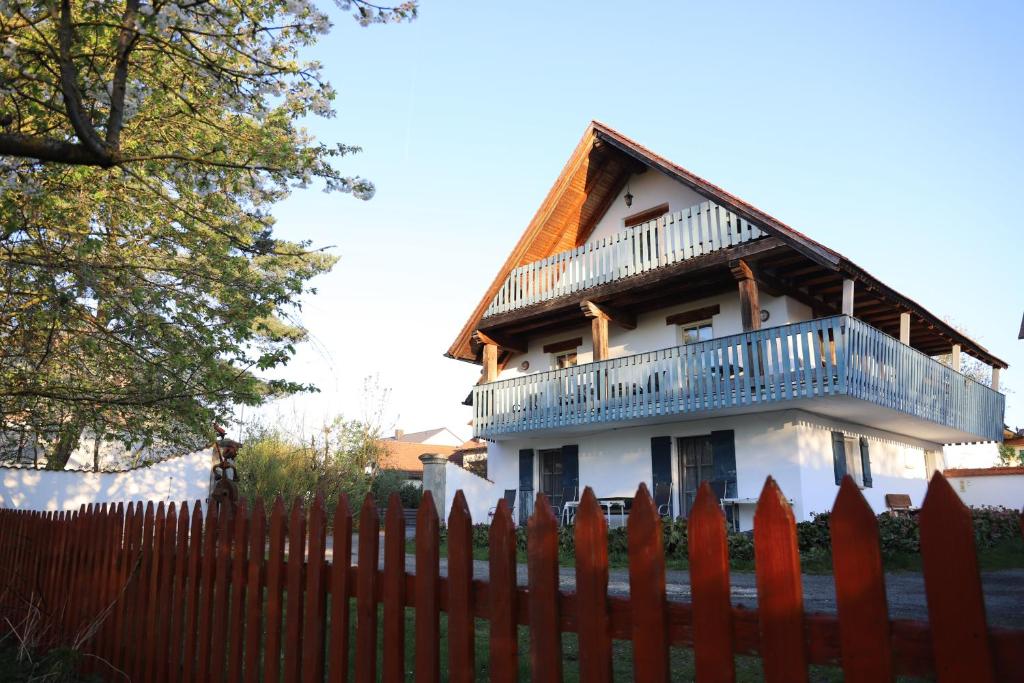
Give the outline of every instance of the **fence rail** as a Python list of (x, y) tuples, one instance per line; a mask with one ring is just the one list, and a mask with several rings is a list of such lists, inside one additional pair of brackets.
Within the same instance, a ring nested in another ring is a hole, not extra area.
[(743, 408), (767, 403), (845, 394), (990, 440), (1001, 439), (1005, 397), (859, 320), (848, 316), (834, 316), (715, 339), (478, 385), (473, 392), (474, 436), (491, 438), (505, 434), (730, 408)]
[[(488, 675), (495, 681), (515, 680), (519, 667), (517, 626), (530, 630), (529, 660), (532, 680), (561, 680), (562, 633), (578, 633), (580, 680), (611, 681), (613, 640), (632, 641), (634, 680), (665, 681), (671, 677), (669, 647), (694, 648), (697, 680), (734, 680), (735, 654), (760, 656), (766, 681), (806, 681), (810, 664), (841, 666), (848, 680), (890, 680), (896, 675), (937, 676), (940, 681), (1024, 680), (1024, 631), (987, 627), (970, 514), (940, 473), (932, 479), (919, 517), (929, 622), (888, 619), (876, 518), (850, 478), (844, 479), (831, 519), (838, 614), (804, 614), (794, 518), (785, 497), (769, 477), (757, 505), (754, 536), (759, 609), (747, 610), (730, 604), (725, 521), (709, 486), (701, 487), (688, 524), (693, 603), (667, 601), (660, 521), (645, 486), (640, 486), (628, 523), (630, 596), (608, 595), (607, 522), (591, 490), (585, 492), (575, 521), (576, 591), (559, 590), (556, 520), (542, 495), (528, 524), (528, 587), (516, 586), (516, 530), (507, 503), (500, 501), (490, 530), (489, 581), (472, 580), (471, 518), (460, 490), (448, 519), (448, 576), (439, 576), (439, 524), (434, 504), (427, 493), (417, 519), (415, 573), (406, 572), (404, 521), (397, 496), (392, 497), (385, 519), (383, 570), (379, 568), (379, 520), (376, 505), (367, 497), (358, 520), (358, 563), (350, 566), (353, 520), (346, 498), (338, 500), (333, 527), (334, 563), (326, 561), (327, 518), (320, 498), (306, 512), (296, 503), (287, 516), (281, 500), (274, 503), (267, 523), (262, 506), (218, 511), (158, 506), (92, 507), (68, 514), (0, 510), (1, 629), (48, 644), (75, 642), (88, 654), (82, 668), (111, 680), (158, 681), (375, 681), (380, 652), (383, 681), (405, 680), (405, 641), (413, 639), (415, 681), (439, 681), (444, 660), (449, 680), (470, 681), (477, 675), (474, 618), (489, 621)], [(447, 613), (447, 652), (441, 652), (440, 613)], [(415, 611), (415, 633), (405, 633), (405, 608)]]
[(683, 261), (762, 237), (765, 233), (757, 227), (725, 208), (711, 202), (703, 202), (584, 245), (513, 269), (484, 313), (485, 317), (506, 312)]

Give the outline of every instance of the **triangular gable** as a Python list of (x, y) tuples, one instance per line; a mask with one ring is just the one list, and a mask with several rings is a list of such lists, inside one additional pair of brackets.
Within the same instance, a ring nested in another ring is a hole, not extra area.
[[(668, 161), (602, 123), (592, 121), (538, 210), (447, 353), (449, 357), (475, 362), (476, 355), (470, 348), (471, 338), (485, 311), (512, 269), (583, 244), (631, 175), (650, 168), (666, 174), (709, 199), (729, 205), (748, 220), (765, 226), (794, 244), (824, 260), (835, 258), (826, 248), (790, 229), (705, 180)], [(805, 239), (810, 245), (799, 244)]]
[(1006, 364), (962, 333), (912, 300), (893, 290), (839, 254), (712, 183), (666, 159), (602, 123), (592, 121), (538, 210), (448, 351), (445, 356), (477, 363), (478, 357), (471, 347), (472, 336), (489, 305), (513, 269), (583, 244), (631, 175), (649, 169), (665, 174), (706, 198), (728, 208), (739, 216), (779, 239), (805, 257), (831, 272), (842, 271), (849, 277), (860, 281), (877, 296), (890, 302), (894, 308), (913, 311), (932, 332), (954, 343), (962, 344), (966, 352), (992, 365), (1005, 368)]

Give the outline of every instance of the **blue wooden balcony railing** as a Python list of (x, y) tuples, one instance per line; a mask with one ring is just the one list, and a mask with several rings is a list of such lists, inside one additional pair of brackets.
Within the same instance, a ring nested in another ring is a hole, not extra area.
[(725, 208), (711, 202), (704, 202), (682, 210), (666, 214), (656, 219), (624, 230), (597, 241), (513, 269), (485, 312), (485, 317), (513, 310), (669, 265), (763, 237), (763, 231)]
[(758, 406), (798, 399), (846, 395), (977, 436), (978, 440), (997, 440), (1001, 437), (1005, 397), (863, 322), (847, 316), (834, 316), (701, 342), (478, 385), (473, 392), (474, 436), (487, 438), (539, 430)]

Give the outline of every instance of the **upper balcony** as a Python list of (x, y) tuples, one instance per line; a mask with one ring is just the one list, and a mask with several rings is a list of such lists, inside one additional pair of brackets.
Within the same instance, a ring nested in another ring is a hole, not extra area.
[(585, 290), (752, 241), (765, 236), (763, 231), (731, 211), (712, 202), (703, 203), (630, 228), (599, 240), (513, 269), (484, 313), (486, 318)]
[(537, 431), (585, 432), (623, 424), (635, 425), (792, 408), (798, 408), (886, 428), (937, 443), (955, 443), (1001, 439), (1005, 397), (856, 318), (840, 315), (734, 335), (701, 342), (478, 385), (473, 391), (474, 435), (493, 440)]

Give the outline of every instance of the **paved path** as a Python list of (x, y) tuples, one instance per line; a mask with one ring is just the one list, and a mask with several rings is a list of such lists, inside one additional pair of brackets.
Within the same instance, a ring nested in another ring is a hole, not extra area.
[[(991, 625), (1006, 627), (1024, 628), (1024, 570), (1015, 569), (981, 573), (988, 618)], [(885, 575), (890, 618), (926, 620), (928, 615), (922, 574), (915, 572), (898, 572)], [(805, 611), (834, 613), (836, 609), (832, 575), (805, 575), (803, 581)], [(732, 572), (731, 577), (731, 591), (733, 604), (753, 609), (757, 606), (755, 576), (753, 572)], [(690, 601), (691, 590), (688, 570), (669, 570), (666, 574), (666, 587), (669, 600)], [(629, 594), (628, 572), (624, 569), (610, 569), (609, 574), (609, 594), (625, 596)], [(575, 569), (562, 567), (559, 571), (561, 590), (571, 591), (575, 589)], [(474, 560), (474, 578), (484, 580), (488, 578), (488, 562)], [(527, 586), (527, 569), (525, 564), (518, 564), (518, 584)], [(415, 557), (407, 556), (406, 571), (415, 574)], [(447, 576), (447, 560), (442, 557), (440, 561), (441, 576)], [(353, 562), (355, 562), (359, 539), (353, 534)], [(380, 563), (383, 567), (383, 539), (382, 535)]]

